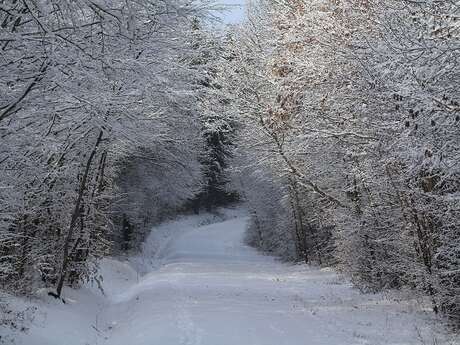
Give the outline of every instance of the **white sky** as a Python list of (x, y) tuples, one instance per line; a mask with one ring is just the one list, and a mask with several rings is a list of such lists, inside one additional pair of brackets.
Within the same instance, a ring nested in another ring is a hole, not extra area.
[(223, 14), (222, 15), (222, 16), (224, 23), (229, 24), (237, 23), (241, 22), (244, 18), (245, 14), (244, 10), (245, 0), (222, 0), (222, 4), (230, 5), (234, 8), (233, 9)]

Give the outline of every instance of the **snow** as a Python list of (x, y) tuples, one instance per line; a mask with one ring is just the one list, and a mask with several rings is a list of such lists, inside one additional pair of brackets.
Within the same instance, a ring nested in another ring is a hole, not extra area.
[(424, 310), (423, 306), (415, 300), (392, 294), (362, 294), (344, 281), (332, 270), (285, 264), (263, 255), (242, 243), (247, 218), (243, 210), (227, 210), (225, 217), (197, 216), (184, 217), (155, 228), (145, 243), (141, 254), (124, 262), (114, 259), (105, 259), (101, 266), (105, 296), (95, 287), (87, 286), (79, 290), (66, 289), (67, 305), (45, 297), (32, 301), (26, 301), (10, 298), (10, 302), (18, 308), (30, 305), (39, 307), (26, 333), (10, 334), (15, 344), (34, 345), (245, 345), (275, 345), (428, 344), (460, 344), (432, 325), (436, 322), (434, 315)]

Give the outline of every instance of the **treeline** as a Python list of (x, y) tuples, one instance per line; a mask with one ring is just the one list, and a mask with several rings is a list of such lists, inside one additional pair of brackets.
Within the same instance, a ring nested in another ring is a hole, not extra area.
[(226, 54), (220, 62), (219, 73), (229, 103), (225, 113), (239, 124), (233, 181), (249, 204), (251, 217), (247, 241), (261, 249), (291, 260), (301, 260), (312, 264), (335, 265), (348, 274), (356, 285), (363, 290), (378, 291), (390, 288), (410, 288), (430, 298), (434, 309), (460, 322), (460, 96), (460, 5), (457, 1), (359, 0), (260, 0), (250, 3), (248, 23), (232, 31), (226, 39)]
[[(213, 110), (203, 112), (205, 95), (214, 87), (205, 81), (212, 77), (203, 57), (211, 56), (217, 47), (208, 44), (199, 23), (208, 20), (210, 2), (173, 0), (163, 1), (146, 0), (136, 1), (37, 0), (32, 1), (0, 0), (0, 289), (7, 292), (29, 294), (42, 287), (50, 288), (60, 297), (64, 285), (77, 286), (86, 281), (100, 279), (97, 270), (98, 260), (105, 255), (135, 248), (149, 225), (182, 208), (211, 184), (203, 177), (209, 168), (208, 152), (214, 149), (207, 137), (220, 131), (219, 126), (209, 125)], [(214, 170), (214, 175), (220, 175), (222, 169)]]

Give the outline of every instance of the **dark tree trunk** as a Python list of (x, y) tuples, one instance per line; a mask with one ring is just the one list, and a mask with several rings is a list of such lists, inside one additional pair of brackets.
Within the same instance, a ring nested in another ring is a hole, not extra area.
[(101, 130), (98, 136), (95, 144), (86, 164), (85, 170), (80, 184), (77, 201), (76, 202), (67, 234), (64, 244), (63, 251), (63, 256), (59, 279), (57, 284), (56, 293), (59, 298), (61, 297), (62, 289), (66, 280), (67, 272), (70, 260), (69, 253), (70, 255), (70, 246), (74, 231), (76, 225), (80, 215), (83, 198), (84, 191), (85, 191), (91, 165), (97, 152), (98, 146), (102, 140), (103, 134), (103, 130)]

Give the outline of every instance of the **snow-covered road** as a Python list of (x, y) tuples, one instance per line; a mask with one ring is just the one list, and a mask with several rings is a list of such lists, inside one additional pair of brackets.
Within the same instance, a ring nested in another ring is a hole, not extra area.
[(36, 345), (90, 345), (99, 344), (122, 345), (269, 345), (436, 344), (443, 343), (441, 335), (434, 335), (430, 327), (432, 314), (422, 312), (416, 301), (396, 300), (394, 296), (363, 295), (343, 281), (332, 271), (309, 268), (303, 265), (282, 264), (244, 245), (242, 241), (247, 219), (243, 214), (233, 219), (205, 226), (190, 226), (190, 220), (168, 224), (168, 229), (177, 228), (177, 236), (167, 238), (154, 257), (145, 257), (150, 248), (144, 248), (144, 257), (136, 262), (144, 261), (144, 267), (151, 267), (150, 272), (139, 277), (129, 264), (109, 259), (104, 264), (106, 297), (101, 297), (92, 289), (66, 292), (73, 303), (67, 305), (55, 304), (42, 306), (43, 314), (37, 316), (34, 325), (26, 335), (16, 339), (19, 344)]

